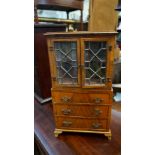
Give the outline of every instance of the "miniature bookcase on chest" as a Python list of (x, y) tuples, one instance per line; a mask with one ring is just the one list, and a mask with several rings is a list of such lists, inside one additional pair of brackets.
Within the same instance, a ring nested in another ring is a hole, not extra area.
[(75, 132), (96, 133), (103, 134), (109, 138), (107, 139), (111, 139), (110, 121), (111, 117), (112, 97), (112, 81), (111, 79), (112, 75), (113, 57), (115, 45), (115, 40), (116, 32), (65, 32), (63, 33), (46, 33), (48, 47), (48, 51), (51, 73), (52, 86), (51, 90), (53, 107), (55, 122), (55, 129), (54, 133), (56, 137), (63, 132)]

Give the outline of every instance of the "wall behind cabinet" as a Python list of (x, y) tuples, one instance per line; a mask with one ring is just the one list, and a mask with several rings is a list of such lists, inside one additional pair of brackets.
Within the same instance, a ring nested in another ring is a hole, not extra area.
[(88, 29), (90, 31), (97, 31), (95, 32), (103, 31), (107, 31), (107, 32), (111, 31), (115, 31), (116, 29), (118, 17), (118, 13), (115, 10), (116, 7), (118, 3), (118, 0), (90, 0), (90, 11), (89, 9), (90, 15)]

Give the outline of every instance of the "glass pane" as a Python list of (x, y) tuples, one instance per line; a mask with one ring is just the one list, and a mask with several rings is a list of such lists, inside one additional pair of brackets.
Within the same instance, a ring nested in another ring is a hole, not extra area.
[(56, 57), (56, 62), (57, 76), (57, 80), (59, 84), (77, 84), (78, 82), (78, 78), (77, 61), (77, 43), (75, 42), (67, 42), (63, 41), (65, 42), (55, 42), (54, 45), (54, 49)]
[(88, 85), (94, 85), (103, 84), (105, 83), (106, 75), (106, 71), (107, 49), (107, 44), (106, 42), (94, 41), (85, 41), (85, 67), (85, 84)]

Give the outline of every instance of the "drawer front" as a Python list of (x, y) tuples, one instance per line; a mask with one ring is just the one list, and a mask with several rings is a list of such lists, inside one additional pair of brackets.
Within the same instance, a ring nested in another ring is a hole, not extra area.
[(87, 130), (108, 130), (108, 119), (89, 119), (79, 118), (63, 117), (58, 117), (57, 115), (56, 120), (56, 128), (65, 129), (72, 129)]
[(52, 92), (52, 99), (54, 103), (87, 103), (102, 104), (109, 104), (113, 103), (109, 101), (112, 101), (110, 100), (110, 96), (107, 92), (107, 94), (99, 93), (70, 93), (66, 92), (68, 93), (60, 92)]
[(54, 104), (54, 107), (55, 115), (64, 116), (74, 116), (89, 117), (106, 118), (110, 117), (109, 116), (109, 112), (111, 111), (111, 106), (103, 105), (90, 105), (82, 104), (84, 105), (70, 104)]

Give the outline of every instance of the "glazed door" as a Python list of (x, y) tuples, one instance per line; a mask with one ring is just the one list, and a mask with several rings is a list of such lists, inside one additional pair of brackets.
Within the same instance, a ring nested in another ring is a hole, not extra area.
[(52, 48), (51, 59), (51, 63), (49, 63), (53, 65), (51, 66), (52, 70), (52, 84), (54, 84), (53, 87), (79, 87), (80, 85), (80, 71), (78, 65), (79, 67), (80, 62), (79, 41), (76, 39), (59, 39), (51, 41)]
[(109, 76), (110, 78), (110, 66), (109, 62), (110, 58), (110, 52), (111, 48), (109, 39), (98, 39), (94, 38), (96, 39), (82, 39), (81, 42), (82, 47), (81, 50), (82, 56), (81, 56), (82, 74), (82, 87), (88, 88), (101, 87), (107, 87), (111, 82)]

